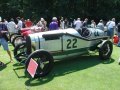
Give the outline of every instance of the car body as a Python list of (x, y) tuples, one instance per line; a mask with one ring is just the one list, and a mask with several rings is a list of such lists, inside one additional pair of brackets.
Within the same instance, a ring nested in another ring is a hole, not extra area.
[[(45, 49), (43, 50), (49, 51), (54, 53), (55, 52), (61, 52), (59, 51), (63, 52), (75, 50), (82, 49), (87, 49), (94, 46), (95, 44), (99, 43), (101, 39), (103, 39), (104, 36), (105, 38), (104, 33), (102, 30), (89, 28), (88, 33), (86, 35), (82, 36), (81, 35), (80, 33), (81, 31), (80, 29), (80, 32), (76, 30), (71, 28), (68, 29), (63, 30), (61, 29), (62, 30), (57, 30), (45, 32), (38, 33), (34, 34), (30, 34), (29, 37), (30, 37), (31, 45), (35, 47), (37, 51), (39, 49)], [(30, 43), (26, 43), (29, 44), (30, 46)]]
[[(104, 31), (100, 30), (101, 29), (91, 28), (84, 28), (77, 30), (76, 30), (72, 28), (67, 28), (69, 29), (62, 29), (50, 31), (37, 33), (33, 34), (29, 34), (26, 38), (26, 46), (27, 50), (26, 52), (28, 56), (26, 62), (26, 71), (29, 64), (31, 58), (36, 61), (39, 65), (38, 66), (43, 70), (38, 70), (35, 76), (38, 77), (47, 75), (51, 70), (53, 65), (54, 60), (57, 59), (61, 59), (67, 57), (73, 56), (75, 55), (79, 55), (88, 54), (89, 50), (90, 51), (98, 50), (100, 58), (103, 59), (107, 59), (111, 56), (112, 50), (113, 48), (112, 43), (109, 39), (109, 37), (104, 35)], [(34, 47), (34, 51), (32, 53), (32, 47)], [(46, 65), (45, 61), (46, 63), (47, 61), (47, 67)], [(42, 64), (42, 69), (41, 67)], [(45, 71), (44, 69), (45, 66)]]

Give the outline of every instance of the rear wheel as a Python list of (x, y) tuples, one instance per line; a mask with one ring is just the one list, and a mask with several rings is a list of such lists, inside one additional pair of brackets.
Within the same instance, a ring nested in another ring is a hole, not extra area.
[(105, 60), (110, 58), (111, 55), (113, 50), (113, 45), (111, 41), (106, 41), (102, 43), (99, 49), (99, 56), (100, 58)]
[(25, 61), (27, 57), (26, 50), (27, 52), (26, 48), (27, 49), (26, 47), (26, 43), (20, 43), (22, 44), (18, 44), (15, 48), (14, 51), (14, 55), (15, 59), (19, 62), (25, 62)]
[(15, 34), (11, 34), (10, 37), (10, 42), (12, 42), (15, 37), (18, 36), (18, 33), (13, 33)]
[(17, 36), (13, 39), (12, 44), (14, 47), (21, 43), (25, 42), (24, 37), (20, 35)]
[(28, 58), (26, 62), (25, 68), (26, 66), (26, 73), (27, 71), (27, 70), (29, 63), (31, 59), (31, 58), (35, 61), (37, 62), (38, 66), (34, 77), (37, 78), (37, 77), (41, 77), (45, 76), (52, 70), (53, 66), (53, 61), (54, 61), (52, 56), (49, 52), (45, 51), (41, 50), (43, 51), (36, 51), (31, 54)]

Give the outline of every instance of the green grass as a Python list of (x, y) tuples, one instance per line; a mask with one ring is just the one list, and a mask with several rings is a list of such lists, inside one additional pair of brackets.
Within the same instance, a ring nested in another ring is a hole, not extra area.
[[(31, 79), (29, 78), (24, 75), (24, 66), (20, 65), (14, 60), (14, 63), (7, 63), (9, 62), (9, 58), (5, 51), (0, 46), (0, 61), (4, 62), (6, 65), (6, 67), (2, 68), (0, 66), (0, 90), (119, 90), (120, 88), (120, 66), (118, 65), (118, 61), (120, 49), (119, 47), (114, 46), (114, 48), (110, 61), (103, 61), (99, 60), (97, 55), (85, 56), (78, 57), (64, 60), (55, 62), (54, 68), (53, 69), (51, 73), (47, 76), (43, 78), (33, 79)], [(10, 44), (10, 50), (13, 50), (13, 48)]]

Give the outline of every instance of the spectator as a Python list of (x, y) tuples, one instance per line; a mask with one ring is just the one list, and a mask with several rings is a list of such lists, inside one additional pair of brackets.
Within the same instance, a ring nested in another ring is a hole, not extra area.
[(91, 20), (91, 26), (92, 28), (96, 28), (96, 24), (94, 20)]
[(108, 29), (108, 27), (109, 23), (110, 25), (111, 20), (107, 21), (106, 25)]
[(18, 20), (17, 27), (17, 28), (19, 32), (23, 27), (23, 23), (21, 19), (19, 18), (21, 17), (17, 17), (17, 22)]
[(107, 23), (108, 28), (107, 33), (108, 37), (109, 35), (112, 40), (113, 38), (115, 26), (116, 25), (115, 22), (115, 18), (112, 18), (111, 22), (110, 20), (109, 23)]
[(65, 28), (65, 23), (63, 19), (63, 16), (60, 21), (60, 28), (63, 29)]
[(97, 25), (98, 28), (104, 31), (104, 27), (103, 20), (100, 20), (98, 24)]
[(8, 30), (10, 35), (14, 33), (17, 33), (18, 32), (17, 29), (16, 25), (13, 18), (11, 18), (11, 19), (7, 26)]
[(81, 27), (82, 29), (82, 23), (79, 17), (74, 23), (76, 31), (77, 29), (78, 31)]
[(38, 27), (42, 27), (43, 30), (41, 31), (46, 31), (47, 29), (47, 23), (44, 18), (41, 18), (39, 22), (37, 24)]
[(88, 18), (85, 18), (84, 22), (83, 20), (83, 25), (81, 26), (85, 27), (88, 27)]
[(49, 30), (58, 30), (58, 25), (57, 18), (55, 17), (53, 17), (52, 21), (49, 25)]
[(64, 22), (65, 22), (64, 26), (65, 24), (65, 29), (68, 28), (69, 24), (69, 23), (67, 18), (65, 18)]
[(25, 18), (21, 18), (22, 24), (22, 28), (25, 28), (25, 21), (27, 21), (23, 19)]
[(8, 47), (8, 43), (5, 37), (6, 37), (6, 35), (8, 32), (7, 27), (4, 23), (0, 21), (0, 43), (3, 47), (5, 51), (6, 50), (10, 58), (10, 62), (12, 62), (13, 61), (11, 56), (11, 52), (10, 52)]
[(2, 20), (5, 21), (3, 23), (7, 26), (8, 25), (8, 21), (6, 19)]
[(25, 22), (25, 27), (31, 27), (33, 25), (31, 20), (29, 19), (28, 18)]
[(73, 26), (73, 19), (71, 17), (69, 20), (69, 25), (68, 23), (69, 28), (72, 28)]

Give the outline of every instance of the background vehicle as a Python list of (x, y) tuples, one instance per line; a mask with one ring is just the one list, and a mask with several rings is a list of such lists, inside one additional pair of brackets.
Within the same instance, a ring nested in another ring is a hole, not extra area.
[(32, 27), (26, 28), (22, 28), (18, 34), (15, 34), (11, 35), (11, 39), (10, 39), (12, 44), (14, 47), (18, 45), (19, 44), (26, 42), (25, 41), (26, 36), (28, 36), (30, 34), (41, 32), (42, 32), (42, 28), (41, 27), (33, 26)]

